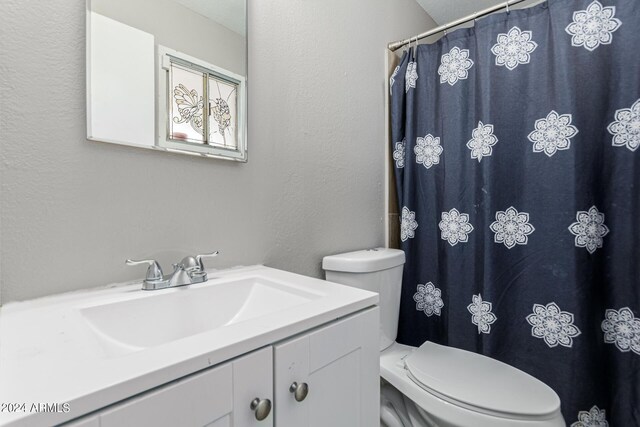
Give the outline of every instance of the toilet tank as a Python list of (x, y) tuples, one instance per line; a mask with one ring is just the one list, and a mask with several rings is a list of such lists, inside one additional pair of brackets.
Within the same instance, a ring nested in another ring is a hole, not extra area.
[(380, 348), (381, 352), (395, 341), (397, 334), (403, 267), (405, 260), (405, 255), (403, 251), (397, 249), (381, 248), (375, 248), (323, 257), (323, 268), (326, 274), (326, 280), (337, 283), (379, 293), (379, 303), (381, 319), (380, 330)]

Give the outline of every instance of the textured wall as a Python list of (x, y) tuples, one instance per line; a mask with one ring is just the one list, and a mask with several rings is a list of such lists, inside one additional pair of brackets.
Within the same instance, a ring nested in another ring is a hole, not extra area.
[(386, 43), (418, 33), (436, 25), (414, 0), (273, 0), (251, 2), (249, 29), (249, 84), (250, 162), (256, 162), (269, 179), (261, 182), (260, 204), (267, 207), (265, 229), (267, 246), (264, 260), (267, 265), (322, 278), (321, 259), (326, 254), (384, 245), (384, 92)]
[(2, 303), (142, 277), (145, 269), (124, 267), (126, 257), (157, 257), (165, 267), (187, 253), (218, 249), (224, 254), (211, 264), (222, 267), (259, 263), (319, 277), (322, 255), (383, 244), (384, 86), (384, 47), (386, 42), (422, 31), (434, 24), (413, 0), (294, 0), (249, 1), (249, 164), (239, 164), (85, 141), (85, 4), (83, 0), (0, 0), (0, 288)]

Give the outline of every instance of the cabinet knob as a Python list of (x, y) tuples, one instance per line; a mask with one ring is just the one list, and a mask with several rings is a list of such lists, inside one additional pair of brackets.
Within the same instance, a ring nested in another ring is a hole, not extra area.
[(256, 420), (261, 421), (267, 418), (271, 411), (272, 405), (270, 399), (265, 399), (255, 398), (250, 405), (250, 409), (254, 411)]
[(289, 391), (294, 394), (294, 397), (297, 402), (301, 402), (302, 401), (307, 397), (309, 388), (307, 383), (302, 382), (304, 383), (298, 384), (297, 382), (293, 382), (290, 387)]

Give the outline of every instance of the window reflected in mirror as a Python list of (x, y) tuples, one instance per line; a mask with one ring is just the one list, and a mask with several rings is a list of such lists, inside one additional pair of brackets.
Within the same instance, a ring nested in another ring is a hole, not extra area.
[(209, 122), (209, 144), (217, 145), (223, 148), (236, 150), (238, 146), (237, 139), (237, 85), (232, 82), (211, 76), (210, 75), (208, 80), (209, 110), (211, 120)]
[(241, 104), (245, 90), (245, 81), (244, 77), (196, 58), (163, 46), (158, 46), (159, 79), (158, 94), (165, 94), (159, 98), (159, 138), (159, 146), (174, 150), (187, 149), (193, 152), (218, 155), (241, 160), (246, 159), (246, 143), (242, 129), (245, 112), (245, 106)]
[(203, 101), (205, 74), (179, 65), (172, 61), (170, 69), (170, 76), (172, 95), (171, 107), (168, 124), (170, 125), (169, 138), (174, 140), (192, 142), (201, 144), (206, 142), (204, 138), (204, 101)]

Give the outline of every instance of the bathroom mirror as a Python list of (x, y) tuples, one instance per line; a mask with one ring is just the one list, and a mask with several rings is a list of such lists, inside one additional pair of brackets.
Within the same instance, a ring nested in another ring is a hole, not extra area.
[(192, 155), (241, 161), (247, 161), (247, 94), (246, 87), (247, 69), (246, 0), (87, 0), (87, 138), (92, 140)]

